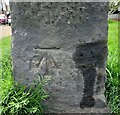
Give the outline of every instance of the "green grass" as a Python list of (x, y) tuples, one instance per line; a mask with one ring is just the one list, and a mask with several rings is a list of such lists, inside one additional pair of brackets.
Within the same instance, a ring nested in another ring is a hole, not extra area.
[[(11, 61), (10, 48), (10, 44), (11, 40), (10, 37), (5, 37), (7, 38), (0, 39), (0, 101), (3, 100), (6, 95), (7, 95), (10, 88), (13, 87), (13, 79), (12, 74), (12, 70), (11, 66), (12, 68)], [(2, 110), (1, 109), (2, 109), (0, 105), (0, 112), (0, 114)]]
[(13, 83), (12, 70), (11, 58), (10, 51), (11, 53), (10, 48), (10, 44), (11, 40), (10, 37), (6, 37), (6, 38), (0, 40), (1, 47), (0, 48), (0, 52), (1, 50), (0, 55), (0, 99), (4, 97), (1, 96), (4, 96), (5, 93), (4, 92), (8, 93), (6, 92), (10, 89), (9, 88), (13, 86)]
[(11, 40), (10, 37), (5, 37), (4, 39), (0, 39), (0, 60), (2, 60), (2, 56), (3, 57), (2, 55), (4, 54), (4, 51), (10, 51), (10, 46), (11, 48), (10, 44)]
[(119, 21), (119, 23), (116, 21), (111, 21), (110, 19), (109, 23), (108, 40), (108, 46), (109, 52), (107, 53), (109, 53), (107, 61), (107, 75), (106, 90), (106, 96), (108, 100), (109, 105), (111, 109), (111, 112), (117, 113), (120, 112), (120, 92), (119, 94), (120, 90), (120, 84), (119, 80), (120, 76), (119, 69), (119, 65), (118, 61), (119, 63), (118, 57), (119, 53), (118, 55), (119, 50), (118, 43), (119, 39), (118, 41), (118, 30), (120, 23)]
[[(107, 75), (106, 86), (106, 90), (105, 94), (107, 98), (109, 106), (110, 106), (111, 112), (116, 113), (120, 112), (120, 98), (119, 100), (120, 94), (119, 96), (118, 90), (120, 93), (120, 88), (119, 76), (120, 78), (118, 59), (118, 51), (119, 53), (118, 46), (118, 23), (117, 21), (113, 21), (109, 20), (108, 42), (109, 56), (108, 54), (107, 65), (107, 70), (106, 68)], [(0, 52), (0, 61), (4, 62), (3, 63), (0, 69), (0, 74), (2, 70), (2, 74), (0, 76), (0, 99), (4, 99), (4, 98), (8, 93), (10, 89), (10, 88), (14, 86), (13, 83), (12, 72), (11, 65), (10, 48), (10, 44), (11, 40), (10, 37), (6, 37), (8, 38), (3, 38), (0, 42), (2, 45), (2, 47), (0, 47), (0, 51), (3, 50), (3, 53)], [(17, 98), (18, 100), (20, 99), (18, 98)]]
[(48, 79), (44, 77), (44, 78), (40, 76), (37, 78), (41, 78), (42, 79), (38, 79), (38, 83), (36, 82), (35, 84), (31, 84), (28, 86), (27, 87), (22, 85), (23, 84), (18, 84), (14, 83), (12, 72), (11, 56), (11, 52), (10, 43), (11, 41), (10, 37), (8, 37), (0, 40), (1, 47), (0, 48), (0, 68), (0, 114), (9, 115), (29, 115), (38, 114), (38, 115), (43, 113), (45, 108), (43, 102), (48, 96), (48, 95), (44, 89), (44, 85), (46, 84)]

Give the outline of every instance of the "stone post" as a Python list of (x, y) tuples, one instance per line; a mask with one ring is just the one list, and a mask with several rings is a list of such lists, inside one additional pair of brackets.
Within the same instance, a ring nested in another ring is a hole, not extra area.
[(104, 86), (106, 74), (105, 71), (106, 66), (107, 48), (107, 38), (108, 26), (107, 22), (108, 8), (108, 4), (104, 2), (49, 2), (39, 3), (41, 2), (33, 3), (21, 3), (11, 3), (12, 17), (12, 53), (14, 76), (15, 80), (24, 84), (30, 84), (37, 80), (38, 80), (38, 75), (45, 76), (49, 76), (50, 80), (46, 89), (50, 96), (50, 98), (45, 102), (48, 107), (47, 112), (52, 112), (59, 113), (57, 112), (68, 113), (80, 113), (101, 112), (99, 113), (107, 112), (106, 108), (106, 104), (104, 94)]

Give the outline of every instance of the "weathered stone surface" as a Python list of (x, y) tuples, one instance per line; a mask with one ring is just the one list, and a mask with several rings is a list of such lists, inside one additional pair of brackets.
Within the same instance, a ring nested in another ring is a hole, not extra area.
[[(77, 113), (88, 112), (106, 112), (105, 106), (104, 88), (105, 76), (105, 72), (107, 52), (107, 14), (108, 8), (107, 3), (76, 3), (70, 2), (72, 3), (11, 3), (12, 13), (12, 32), (13, 36), (12, 40), (12, 49), (13, 65), (15, 80), (23, 83), (28, 84), (32, 83), (36, 80), (38, 80), (38, 75), (49, 76), (51, 80), (46, 88), (51, 97), (45, 102), (48, 106), (47, 112), (62, 112), (69, 113), (73, 112)], [(90, 109), (87, 107), (92, 107)]]

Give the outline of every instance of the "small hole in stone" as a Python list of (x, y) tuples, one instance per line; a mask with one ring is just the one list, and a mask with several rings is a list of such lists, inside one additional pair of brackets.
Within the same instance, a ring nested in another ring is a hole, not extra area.
[(74, 16), (71, 17), (76, 18)]
[(102, 12), (105, 10), (101, 9)]
[(73, 9), (74, 9), (74, 7), (70, 7)]
[(26, 4), (24, 4), (24, 7), (26, 7)]
[(79, 9), (82, 11), (82, 8)]
[(45, 22), (45, 24), (48, 24), (48, 22)]
[(32, 11), (33, 15), (35, 12), (36, 11)]
[(70, 12), (70, 14), (73, 14), (73, 12)]
[(93, 51), (91, 51), (91, 54), (93, 54)]
[(38, 3), (37, 6), (38, 7), (41, 5)]
[(54, 22), (55, 21), (51, 21), (52, 25)]
[(94, 54), (92, 57), (95, 58)]
[(80, 54), (80, 56), (83, 56), (83, 54)]

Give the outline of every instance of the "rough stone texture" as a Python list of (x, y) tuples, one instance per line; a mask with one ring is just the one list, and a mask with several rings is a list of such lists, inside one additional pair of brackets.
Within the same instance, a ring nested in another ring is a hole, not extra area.
[(107, 3), (83, 3), (64, 3), (60, 3), (11, 3), (12, 15), (12, 32), (13, 36), (12, 40), (12, 49), (13, 65), (15, 80), (23, 83), (24, 84), (28, 84), (32, 83), (36, 80), (38, 80), (38, 75), (49, 76), (50, 80), (46, 89), (50, 95), (50, 98), (45, 102), (48, 106), (47, 112), (61, 112), (68, 113), (75, 112), (73, 113), (92, 112), (107, 112), (105, 106), (104, 88), (105, 76), (105, 72), (107, 52), (107, 15), (108, 7)]

